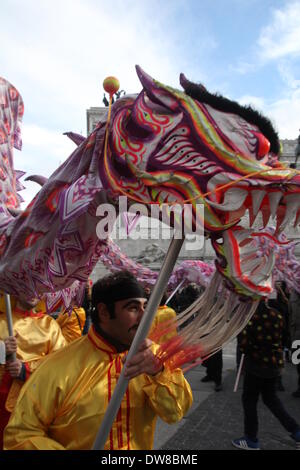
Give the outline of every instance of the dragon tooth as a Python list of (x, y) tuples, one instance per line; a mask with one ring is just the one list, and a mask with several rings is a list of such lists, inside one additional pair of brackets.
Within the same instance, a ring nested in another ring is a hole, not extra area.
[(294, 227), (295, 229), (298, 225), (300, 221), (300, 209), (297, 210), (299, 211), (297, 211), (294, 223)]
[(284, 218), (280, 225), (280, 231), (283, 231), (291, 220), (296, 216), (298, 209), (300, 205), (300, 195), (298, 194), (290, 194), (292, 195), (287, 195), (285, 199), (286, 204), (286, 208)]
[(253, 208), (253, 214), (255, 218), (260, 208), (262, 202), (266, 194), (267, 194), (266, 191), (262, 190), (252, 190), (251, 192)]
[(248, 194), (248, 191), (246, 190), (241, 189), (237, 188), (233, 188), (226, 191), (224, 198), (224, 202), (219, 204), (212, 201), (206, 198), (206, 202), (216, 208), (222, 211), (234, 211), (240, 209), (244, 202)]
[(268, 195), (270, 207), (271, 214), (273, 218), (276, 216), (277, 208), (280, 201), (282, 197), (282, 192), (278, 191), (280, 192), (272, 192), (268, 193)]

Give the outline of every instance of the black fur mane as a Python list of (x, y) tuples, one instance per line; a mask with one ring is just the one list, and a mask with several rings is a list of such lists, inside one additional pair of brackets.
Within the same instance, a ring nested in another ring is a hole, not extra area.
[(195, 84), (189, 81), (182, 75), (180, 81), (187, 95), (198, 101), (209, 105), (218, 110), (235, 114), (240, 116), (247, 121), (257, 126), (270, 143), (270, 151), (277, 155), (280, 153), (280, 143), (278, 135), (269, 119), (261, 114), (250, 106), (243, 106), (236, 102), (226, 98), (219, 94), (215, 94), (209, 93), (203, 85), (199, 84)]

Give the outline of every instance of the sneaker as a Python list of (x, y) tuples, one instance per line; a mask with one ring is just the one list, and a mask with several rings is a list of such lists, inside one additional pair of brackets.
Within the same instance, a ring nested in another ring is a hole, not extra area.
[(206, 383), (206, 382), (210, 382), (214, 379), (211, 378), (207, 375), (205, 376), (201, 379), (201, 382)]
[(300, 430), (297, 431), (290, 436), (294, 439), (294, 440), (296, 444), (296, 449), (299, 450), (300, 450)]
[(259, 443), (259, 441), (254, 441), (246, 437), (243, 437), (238, 439), (232, 440), (232, 443), (234, 447), (244, 450), (260, 450)]
[(215, 391), (218, 392), (223, 390), (223, 387), (221, 383), (220, 384), (216, 384), (215, 387)]
[(292, 393), (292, 396), (298, 398), (300, 397), (300, 386), (296, 391)]

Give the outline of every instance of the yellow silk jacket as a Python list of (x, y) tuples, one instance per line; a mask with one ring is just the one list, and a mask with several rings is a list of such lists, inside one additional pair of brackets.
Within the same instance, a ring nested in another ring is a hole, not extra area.
[[(26, 364), (27, 370), (31, 373), (36, 369), (40, 361), (49, 354), (65, 346), (67, 343), (60, 329), (55, 320), (48, 315), (42, 313), (42, 309), (36, 307), (30, 312), (21, 312), (15, 309), (13, 301), (12, 303), (12, 312), (13, 328), (14, 332), (17, 337), (17, 358)], [(6, 400), (5, 407), (10, 413), (13, 409), (24, 382), (14, 378)], [(6, 315), (0, 303), (0, 339), (4, 340), (9, 335), (7, 325)], [(4, 373), (5, 366), (0, 366), (0, 384)]]
[[(22, 389), (17, 405), (5, 430), (4, 449), (26, 450), (91, 449), (122, 368), (122, 357), (127, 353), (117, 353), (114, 347), (96, 333), (93, 326), (87, 335), (76, 340), (63, 350), (59, 351), (47, 359)], [(192, 404), (192, 392), (180, 369), (171, 372), (166, 368), (154, 377), (143, 374), (130, 380), (128, 388), (105, 445), (105, 449), (134, 450), (146, 450), (152, 448), (157, 415), (168, 423), (175, 423), (183, 417)], [(154, 352), (159, 347), (153, 343)]]
[[(164, 323), (168, 326), (168, 325), (172, 320), (176, 320), (176, 314), (175, 310), (170, 307), (164, 305), (159, 307), (155, 315), (151, 328), (149, 335), (150, 339), (157, 327), (162, 327)], [(177, 335), (177, 331), (175, 326), (171, 326), (169, 331), (161, 336), (155, 340), (158, 344), (162, 344), (164, 342)]]
[(84, 308), (74, 307), (70, 315), (66, 312), (59, 314), (56, 320), (59, 325), (64, 336), (68, 343), (73, 341), (81, 336), (84, 326), (86, 317)]

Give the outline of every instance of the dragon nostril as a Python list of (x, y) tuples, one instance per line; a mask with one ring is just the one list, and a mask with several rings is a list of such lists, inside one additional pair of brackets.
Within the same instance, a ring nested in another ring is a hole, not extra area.
[(267, 155), (270, 149), (270, 143), (268, 139), (261, 133), (255, 133), (257, 137), (257, 157), (258, 159), (262, 159), (265, 155)]

